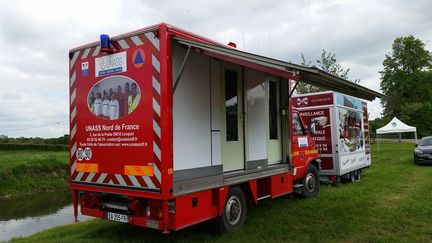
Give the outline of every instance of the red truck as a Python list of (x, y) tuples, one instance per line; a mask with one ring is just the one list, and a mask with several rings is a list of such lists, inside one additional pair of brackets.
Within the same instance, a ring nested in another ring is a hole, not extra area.
[(177, 230), (211, 219), (216, 219), (222, 231), (235, 231), (245, 223), (247, 200), (255, 203), (266, 198), (274, 198), (297, 191), (306, 196), (315, 196), (319, 189), (318, 175), (320, 167), (318, 152), (306, 125), (297, 111), (291, 108), (290, 98), (297, 82), (302, 81), (337, 90), (350, 92), (350, 87), (355, 87), (357, 93), (367, 99), (374, 99), (379, 93), (328, 74), (323, 71), (241, 51), (231, 45), (224, 45), (168, 24), (163, 23), (110, 38), (103, 34), (100, 40), (69, 51), (70, 87), (70, 186), (73, 191), (74, 214), (76, 219), (80, 203), (81, 214), (160, 230), (166, 233)]

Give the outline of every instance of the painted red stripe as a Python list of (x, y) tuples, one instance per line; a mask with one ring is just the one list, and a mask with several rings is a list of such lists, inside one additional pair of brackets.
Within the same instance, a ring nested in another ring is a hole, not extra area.
[(157, 102), (159, 105), (160, 103), (160, 96), (156, 90), (156, 89), (153, 88), (153, 96)]
[(119, 185), (120, 183), (114, 174), (110, 175), (113, 177), (111, 178), (114, 184), (115, 184)]
[[(160, 188), (160, 184), (156, 177), (155, 176), (151, 176), (153, 177), (150, 177), (151, 181), (152, 181), (156, 188)], [(158, 168), (160, 168), (159, 166)]]
[(110, 183), (108, 182), (112, 179), (112, 175), (110, 174), (108, 174), (102, 182), (103, 183)]
[(161, 163), (161, 162), (155, 153), (153, 153), (154, 161), (158, 167), (158, 168), (162, 168), (159, 166)]
[(138, 36), (141, 40), (144, 43), (150, 46), (152, 50), (152, 54), (159, 60), (159, 50), (157, 50), (157, 49), (147, 37), (143, 34)]
[(156, 111), (153, 110), (153, 117), (155, 121), (156, 121), (159, 126), (160, 126), (161, 123), (160, 118), (156, 112)]
[(88, 176), (89, 176), (89, 172), (85, 172), (83, 176), (82, 176), (80, 180), (83, 181), (85, 181)]
[(78, 174), (79, 173), (75, 171), (72, 175), (71, 178), (71, 180), (75, 180), (75, 179)]
[(111, 43), (114, 47), (116, 50), (123, 50), (123, 49), (118, 42), (119, 41), (112, 41)]
[(158, 72), (152, 64), (153, 74), (158, 73)]
[(159, 71), (158, 73), (155, 69), (152, 74), (153, 74), (154, 77), (158, 82), (160, 85), (160, 76)]
[(101, 173), (96, 173), (94, 177), (92, 178), (91, 182), (96, 182), (99, 178), (101, 175)]
[(135, 177), (139, 183), (142, 187), (148, 187), (144, 180), (141, 176), (135, 176)]
[(158, 136), (154, 131), (153, 133), (153, 139), (154, 137), (153, 141), (159, 146), (160, 146), (161, 142), (160, 138)]
[[(81, 50), (80, 53), (79, 53), (77, 58), (75, 62), (74, 61), (74, 65), (69, 69), (71, 70), (70, 74), (74, 73), (72, 71), (72, 70), (76, 70), (77, 68), (76, 69), (77, 64), (82, 57), (84, 52), (84, 50)], [(70, 62), (72, 59), (69, 60), (69, 64), (70, 66)]]
[(92, 57), (93, 53), (94, 52), (96, 48), (95, 47), (91, 47), (93, 48), (90, 48), (90, 50), (87, 56), (84, 60)]
[(124, 39), (129, 46), (130, 48), (131, 46), (131, 48), (136, 46), (135, 43), (130, 39), (132, 38), (128, 38)]
[(132, 186), (133, 186), (133, 183), (132, 182), (127, 175), (122, 175), (123, 180), (125, 181), (127, 185)]

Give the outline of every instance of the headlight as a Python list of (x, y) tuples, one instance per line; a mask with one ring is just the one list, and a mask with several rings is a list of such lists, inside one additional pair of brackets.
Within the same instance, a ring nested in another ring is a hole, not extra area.
[(415, 154), (420, 155), (424, 153), (419, 149), (415, 149)]

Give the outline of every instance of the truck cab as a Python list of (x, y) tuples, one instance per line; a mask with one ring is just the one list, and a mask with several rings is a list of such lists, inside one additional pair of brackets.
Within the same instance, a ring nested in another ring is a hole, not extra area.
[(290, 131), (291, 135), (291, 156), (293, 171), (293, 177), (295, 181), (294, 187), (297, 187), (297, 192), (306, 197), (315, 196), (319, 190), (319, 173), (321, 160), (319, 159), (317, 147), (311, 136), (315, 131), (314, 123), (307, 124), (303, 122), (298, 110), (293, 108), (291, 111), (291, 127)]

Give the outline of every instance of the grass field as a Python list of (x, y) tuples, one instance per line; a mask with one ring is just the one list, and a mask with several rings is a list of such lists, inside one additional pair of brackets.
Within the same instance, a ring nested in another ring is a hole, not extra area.
[(69, 161), (67, 152), (37, 151), (2, 151), (0, 153), (0, 198), (12, 196), (17, 196), (21, 194), (31, 193), (37, 191), (53, 190), (54, 189), (66, 186), (66, 179)]
[(231, 234), (217, 235), (210, 231), (211, 223), (204, 223), (176, 232), (172, 232), (168, 235), (163, 235), (158, 231), (131, 226), (124, 224), (99, 220), (95, 220), (51, 229), (29, 237), (15, 240), (29, 242), (44, 242), (48, 241), (61, 242), (93, 241), (106, 242), (136, 242), (140, 241), (151, 242), (173, 241), (250, 242), (262, 241), (323, 242), (432, 242), (432, 167), (413, 165), (412, 160), (413, 144), (382, 144), (380, 153), (373, 151), (372, 166), (364, 175), (361, 181), (353, 183), (331, 186), (323, 185), (319, 197), (307, 199), (284, 197), (272, 200), (264, 200), (249, 210), (246, 223), (240, 231)]

